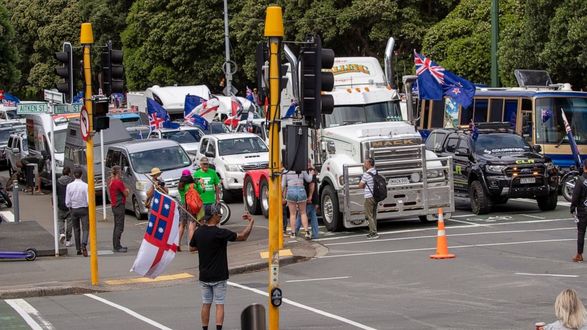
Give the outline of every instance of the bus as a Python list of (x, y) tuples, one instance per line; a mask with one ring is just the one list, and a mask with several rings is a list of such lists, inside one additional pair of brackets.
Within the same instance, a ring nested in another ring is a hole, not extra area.
[(564, 89), (542, 88), (477, 88), (473, 103), (469, 107), (464, 109), (448, 98), (441, 101), (427, 100), (418, 100), (416, 124), (424, 136), (432, 129), (457, 127), (463, 125), (468, 125), (472, 122), (509, 122), (516, 133), (520, 134), (529, 144), (539, 146), (544, 154), (552, 159), (553, 163), (561, 169), (567, 169), (575, 165), (562, 118), (562, 110), (565, 113), (575, 138), (582, 160), (587, 159), (587, 92), (572, 91), (567, 84)]

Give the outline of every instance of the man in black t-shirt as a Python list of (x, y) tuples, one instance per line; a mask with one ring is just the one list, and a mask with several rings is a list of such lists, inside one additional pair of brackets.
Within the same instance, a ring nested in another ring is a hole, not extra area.
[(198, 251), (199, 263), (199, 280), (202, 298), (201, 318), (203, 330), (207, 330), (208, 326), (212, 301), (216, 306), (216, 326), (217, 330), (221, 330), (224, 318), (224, 300), (226, 292), (226, 286), (229, 275), (227, 257), (227, 242), (231, 241), (246, 241), (248, 238), (254, 223), (253, 217), (250, 214), (246, 213), (241, 217), (248, 222), (247, 226), (241, 232), (236, 233), (226, 229), (217, 227), (221, 218), (220, 209), (216, 204), (206, 205), (204, 218), (205, 224), (199, 227), (194, 233), (190, 242), (190, 251)]

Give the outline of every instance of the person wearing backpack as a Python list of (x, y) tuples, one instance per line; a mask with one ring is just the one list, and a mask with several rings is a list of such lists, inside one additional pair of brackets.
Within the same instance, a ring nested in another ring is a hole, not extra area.
[(375, 239), (379, 238), (377, 231), (377, 202), (374, 196), (375, 185), (374, 179), (377, 174), (375, 167), (375, 162), (373, 158), (366, 158), (363, 165), (365, 170), (358, 185), (359, 189), (364, 189), (364, 207), (366, 220), (368, 221), (369, 231), (366, 239)]
[(570, 210), (576, 220), (578, 232), (577, 247), (577, 255), (571, 259), (575, 262), (582, 262), (583, 258), (582, 256), (583, 252), (585, 235), (587, 227), (587, 159), (583, 163), (583, 174), (577, 178), (573, 192)]
[(179, 252), (181, 252), (181, 244), (184, 232), (188, 222), (191, 218), (186, 209), (184, 209), (186, 204), (185, 203), (185, 195), (190, 184), (193, 184), (194, 182), (190, 169), (184, 169), (180, 178), (178, 185), (178, 192), (181, 206), (184, 206), (179, 208), (179, 221), (180, 219), (179, 228), (179, 244), (177, 250)]

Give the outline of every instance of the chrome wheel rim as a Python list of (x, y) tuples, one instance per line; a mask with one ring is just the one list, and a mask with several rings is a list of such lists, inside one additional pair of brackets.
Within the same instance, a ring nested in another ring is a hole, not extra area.
[(246, 187), (246, 198), (247, 206), (252, 207), (254, 203), (255, 198), (254, 189), (253, 185), (251, 181), (248, 181)]
[(138, 202), (136, 199), (136, 198), (133, 197), (133, 207), (136, 219), (140, 219), (140, 212)]
[(324, 198), (323, 205), (323, 212), (324, 210), (323, 218), (326, 222), (331, 223), (333, 222), (334, 213), (333, 208), (333, 202), (330, 196), (326, 195)]
[(268, 195), (268, 187), (265, 185), (264, 185), (261, 192), (261, 200), (262, 206), (264, 210), (268, 210), (269, 206)]

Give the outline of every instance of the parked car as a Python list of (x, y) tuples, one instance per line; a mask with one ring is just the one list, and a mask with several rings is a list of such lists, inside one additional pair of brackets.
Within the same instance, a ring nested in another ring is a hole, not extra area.
[(106, 175), (109, 176), (113, 166), (117, 165), (121, 166), (122, 172), (122, 179), (126, 186), (130, 191), (126, 201), (125, 208), (133, 211), (137, 219), (141, 219), (145, 218), (148, 211), (145, 205), (147, 191), (152, 186), (148, 176), (152, 168), (158, 167), (162, 172), (162, 178), (165, 182), (171, 196), (175, 197), (178, 195), (177, 188), (180, 176), (183, 170), (192, 168), (192, 162), (186, 152), (176, 141), (162, 139), (160, 140), (141, 140), (131, 141), (109, 146), (106, 156)]
[(257, 135), (250, 133), (234, 133), (232, 134), (222, 134), (206, 135), (202, 138), (199, 149), (196, 156), (198, 162), (204, 156), (208, 158), (210, 162), (214, 164), (222, 182), (223, 194), (224, 200), (228, 200), (237, 195), (242, 195), (242, 191), (244, 175), (246, 171), (256, 169), (264, 169), (268, 168), (268, 148), (264, 141)]
[(22, 132), (18, 132), (11, 134), (7, 142), (6, 155), (8, 166), (9, 175), (11, 176), (18, 171), (18, 168), (21, 164), (21, 159), (28, 155), (28, 148), (27, 135), (24, 131)]
[(177, 129), (160, 129), (151, 131), (148, 137), (150, 139), (167, 139), (175, 141), (179, 143), (190, 155), (192, 159), (194, 159), (200, 143), (201, 138), (205, 135), (203, 131), (199, 128), (190, 126), (182, 126)]
[(1, 126), (0, 129), (0, 166), (7, 167), (9, 164), (7, 154), (11, 135), (18, 132), (24, 132), (25, 126), (19, 123), (15, 125), (9, 126)]
[(558, 177), (557, 172), (550, 159), (540, 154), (539, 146), (531, 147), (523, 137), (512, 132), (509, 123), (479, 123), (474, 131), (467, 129), (439, 129), (432, 131), (426, 141), (426, 148), (441, 156), (452, 156), (454, 160), (454, 185), (455, 195), (470, 198), (472, 211), (477, 214), (489, 213), (494, 204), (505, 204), (509, 198), (524, 198), (535, 199), (539, 207), (542, 211), (552, 210), (556, 208), (558, 195)]

